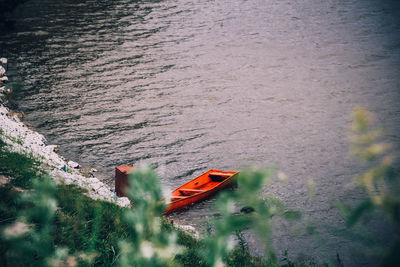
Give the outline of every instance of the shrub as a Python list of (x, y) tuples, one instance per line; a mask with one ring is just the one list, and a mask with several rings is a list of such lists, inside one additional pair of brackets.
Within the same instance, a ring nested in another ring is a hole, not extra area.
[[(367, 168), (367, 170), (353, 180), (354, 184), (365, 192), (365, 199), (354, 206), (338, 203), (339, 208), (346, 218), (346, 223), (348, 230), (346, 231), (347, 237), (355, 237), (360, 241), (367, 244), (377, 253), (382, 265), (387, 266), (398, 266), (400, 262), (400, 178), (394, 167), (395, 163), (391, 145), (382, 141), (382, 129), (375, 127), (372, 116), (367, 110), (360, 108), (356, 108), (353, 114), (352, 131), (351, 142), (352, 140), (351, 153), (362, 160)], [(389, 242), (383, 245), (379, 247), (376, 232), (366, 223), (375, 217), (375, 221), (390, 223), (394, 234)]]

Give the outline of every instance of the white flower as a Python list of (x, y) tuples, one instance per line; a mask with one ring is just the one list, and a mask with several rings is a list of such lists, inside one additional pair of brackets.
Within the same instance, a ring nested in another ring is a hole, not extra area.
[(25, 223), (16, 221), (13, 225), (12, 225), (8, 227), (4, 230), (4, 236), (7, 238), (15, 238), (21, 236), (30, 231), (30, 226)]
[(154, 254), (154, 250), (151, 243), (147, 241), (142, 241), (140, 247), (141, 254), (142, 254), (144, 258), (150, 259), (153, 255)]

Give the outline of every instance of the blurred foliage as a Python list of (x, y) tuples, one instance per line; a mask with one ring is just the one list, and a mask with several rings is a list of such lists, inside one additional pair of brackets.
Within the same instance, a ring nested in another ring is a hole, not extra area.
[(57, 207), (56, 202), (53, 196), (55, 189), (55, 185), (51, 182), (50, 178), (46, 178), (39, 180), (34, 180), (32, 190), (23, 192), (18, 200), (23, 208), (19, 209), (17, 213), (17, 218), (15, 222), (8, 226), (3, 231), (2, 236), (8, 248), (5, 254), (7, 261), (7, 265), (22, 266), (48, 266), (48, 262), (53, 254), (55, 249), (52, 243), (52, 234), (53, 230), (52, 223)]
[[(210, 236), (205, 238), (206, 244), (201, 252), (204, 258), (210, 266), (224, 266), (224, 260), (235, 245), (232, 238), (235, 233), (239, 233), (243, 230), (252, 228), (263, 242), (266, 255), (267, 265), (276, 265), (276, 258), (271, 239), (271, 217), (275, 215), (284, 215), (285, 211), (283, 203), (274, 197), (261, 198), (261, 191), (264, 187), (272, 182), (273, 169), (259, 170), (246, 169), (242, 171), (237, 178), (237, 182), (238, 186), (236, 190), (222, 192), (215, 203), (220, 217), (213, 222), (213, 230)], [(235, 212), (235, 207), (239, 207), (244, 212), (240, 213)], [(246, 249), (242, 246), (241, 252), (246, 252)]]
[[(85, 266), (109, 266), (116, 265), (121, 254), (119, 247), (120, 241), (124, 239), (133, 239), (135, 234), (131, 229), (131, 225), (123, 219), (125, 213), (131, 213), (130, 209), (122, 208), (110, 202), (94, 200), (84, 195), (84, 190), (74, 185), (56, 185), (46, 177), (39, 167), (40, 162), (30, 156), (9, 151), (6, 144), (3, 140), (6, 136), (0, 135), (0, 176), (1, 180), (0, 189), (0, 255), (0, 266), (44, 266), (48, 265), (57, 266), (72, 266), (76, 265)], [(178, 231), (178, 241), (184, 240), (187, 246), (194, 242), (193, 238)], [(166, 227), (167, 223), (163, 222), (162, 227)], [(11, 233), (22, 233), (16, 235)], [(167, 229), (174, 229), (172, 226)]]
[[(400, 178), (397, 170), (395, 170), (395, 159), (393, 155), (392, 146), (382, 140), (383, 130), (375, 126), (372, 116), (368, 111), (362, 108), (358, 108), (354, 110), (353, 116), (351, 142), (351, 153), (361, 159), (368, 169), (353, 180), (354, 184), (365, 192), (366, 198), (356, 205), (347, 205), (343, 203), (337, 204), (340, 210), (346, 219), (346, 224), (349, 230), (343, 232), (345, 236), (358, 240), (372, 247), (380, 256), (382, 265), (387, 266), (398, 266), (400, 263)], [(392, 229), (394, 233), (391, 240), (382, 247), (376, 247), (379, 243), (374, 236), (375, 231), (364, 224), (374, 218), (377, 221), (391, 224)], [(390, 250), (385, 248), (390, 246)]]
[(148, 167), (144, 167), (136, 170), (130, 174), (130, 188), (127, 193), (129, 198), (134, 204), (134, 209), (125, 210), (124, 219), (130, 227), (131, 235), (127, 238), (119, 243), (121, 253), (119, 259), (119, 266), (174, 266), (178, 264), (173, 261), (175, 255), (180, 253), (184, 247), (178, 245), (178, 235), (172, 228), (168, 229), (162, 227), (162, 213), (165, 208), (163, 201), (158, 176)]
[[(0, 186), (1, 197), (0, 202), (0, 240), (1, 266), (77, 266), (111, 266), (115, 265), (126, 266), (233, 266), (243, 265), (248, 266), (273, 266), (277, 265), (273, 249), (270, 245), (271, 217), (278, 214), (291, 219), (298, 217), (296, 213), (285, 211), (282, 203), (271, 196), (262, 200), (259, 196), (260, 190), (272, 181), (272, 170), (246, 170), (238, 178), (239, 189), (220, 194), (217, 202), (217, 208), (221, 216), (214, 222), (212, 234), (204, 239), (196, 240), (190, 235), (178, 230), (161, 217), (165, 207), (163, 201), (158, 176), (149, 168), (143, 168), (133, 173), (130, 178), (131, 187), (128, 194), (134, 205), (133, 209), (123, 208), (111, 203), (91, 199), (84, 195), (84, 190), (74, 185), (57, 185), (40, 170), (40, 162), (30, 156), (9, 151), (0, 136), (0, 173), (8, 181)], [(250, 255), (248, 248), (240, 231), (253, 227), (266, 243), (265, 249), (269, 256), (265, 261)], [(244, 207), (248, 214), (235, 212), (235, 204), (238, 208)], [(233, 240), (235, 236), (239, 241), (239, 247), (234, 248), (235, 244)]]
[[(290, 261), (287, 250), (281, 257), (277, 256), (272, 245), (271, 235), (273, 227), (272, 218), (278, 216), (286, 220), (298, 220), (302, 216), (298, 212), (287, 210), (281, 201), (272, 196), (266, 196), (262, 190), (274, 181), (275, 173), (272, 169), (244, 169), (237, 178), (237, 189), (223, 191), (217, 196), (216, 207), (218, 216), (210, 223), (208, 236), (198, 240), (177, 229), (163, 219), (162, 214), (165, 208), (157, 175), (148, 167), (138, 169), (130, 175), (130, 188), (127, 194), (134, 204), (134, 208), (123, 208), (111, 203), (91, 199), (84, 195), (84, 190), (72, 185), (57, 185), (40, 170), (40, 161), (29, 156), (9, 151), (4, 141), (0, 137), (0, 174), (6, 182), (0, 185), (0, 240), (1, 266), (153, 266), (315, 266), (314, 261), (300, 262)], [(353, 181), (366, 192), (366, 199), (354, 206), (339, 203), (340, 209), (346, 217), (347, 228), (341, 233), (345, 236), (365, 241), (365, 243), (376, 245), (371, 236), (359, 231), (357, 226), (364, 223), (363, 218), (378, 214), (383, 221), (385, 216), (395, 230), (389, 250), (382, 249), (383, 254), (382, 265), (389, 266), (398, 266), (400, 253), (399, 231), (400, 211), (399, 176), (393, 167), (395, 163), (391, 151), (391, 146), (381, 141), (382, 130), (373, 126), (372, 116), (364, 109), (357, 109), (354, 114), (351, 152), (368, 165), (368, 170)], [(266, 257), (261, 259), (250, 255), (247, 243), (243, 235), (244, 231), (252, 231), (262, 242)], [(309, 196), (314, 196), (314, 181), (308, 180), (307, 185)], [(278, 171), (276, 176), (279, 180), (286, 181), (286, 176)]]
[[(285, 210), (283, 203), (274, 197), (260, 198), (261, 189), (272, 182), (273, 170), (244, 170), (237, 178), (238, 188), (234, 190), (227, 190), (219, 195), (216, 204), (219, 216), (213, 221), (210, 235), (198, 241), (197, 250), (192, 250), (193, 245), (188, 245), (178, 241), (177, 232), (171, 229), (162, 228), (162, 213), (165, 209), (160, 188), (159, 179), (149, 167), (136, 170), (130, 174), (130, 189), (127, 194), (134, 204), (134, 208), (125, 212), (124, 220), (130, 225), (132, 235), (120, 243), (121, 254), (119, 260), (119, 266), (174, 266), (179, 263), (187, 266), (191, 265), (200, 266), (238, 266), (240, 262), (247, 266), (278, 266), (271, 240), (271, 217), (278, 215), (288, 219), (299, 219), (299, 213)], [(251, 256), (249, 252), (241, 231), (249, 228), (253, 229), (264, 242), (264, 248), (268, 256), (263, 260)], [(235, 210), (241, 207), (247, 208), (248, 213), (239, 213)], [(238, 240), (239, 247), (235, 249), (235, 235)], [(189, 249), (191, 254), (186, 254)]]

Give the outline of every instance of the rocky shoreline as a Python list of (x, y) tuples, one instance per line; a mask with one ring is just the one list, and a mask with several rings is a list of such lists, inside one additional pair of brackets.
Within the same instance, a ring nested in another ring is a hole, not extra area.
[(9, 149), (13, 151), (30, 155), (41, 162), (41, 168), (53, 178), (57, 183), (74, 184), (79, 186), (87, 190), (86, 195), (95, 200), (103, 200), (113, 202), (123, 207), (131, 206), (128, 198), (124, 197), (119, 198), (115, 194), (108, 186), (95, 177), (95, 170), (81, 170), (79, 164), (72, 161), (68, 161), (60, 155), (56, 154), (57, 146), (48, 144), (44, 136), (29, 128), (21, 121), (20, 114), (13, 111), (6, 107), (7, 97), (11, 90), (6, 84), (7, 80), (6, 71), (7, 59), (1, 57), (0, 64), (0, 133), (4, 142), (9, 143)]
[[(23, 153), (33, 157), (41, 162), (41, 168), (53, 178), (56, 183), (74, 184), (87, 190), (86, 195), (95, 200), (102, 200), (112, 202), (122, 207), (127, 207), (131, 206), (130, 200), (126, 197), (117, 197), (114, 191), (106, 184), (95, 177), (96, 169), (81, 169), (79, 164), (70, 160), (69, 161), (57, 153), (57, 145), (49, 145), (47, 141), (43, 135), (27, 127), (21, 120), (22, 114), (15, 112), (7, 107), (7, 95), (12, 91), (6, 84), (7, 80), (6, 71), (7, 59), (1, 57), (0, 62), (0, 138), (9, 145), (9, 149), (15, 152)], [(196, 238), (199, 238), (199, 232), (192, 226), (183, 224), (175, 220), (174, 226), (190, 234)]]

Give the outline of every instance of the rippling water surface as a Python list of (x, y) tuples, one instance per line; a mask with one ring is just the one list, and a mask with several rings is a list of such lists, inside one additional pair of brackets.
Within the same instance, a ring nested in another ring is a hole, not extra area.
[[(32, 0), (20, 7), (14, 15), (17, 20), (15, 30), (0, 36), (1, 54), (9, 58), (11, 79), (24, 81), (17, 97), (18, 105), (26, 114), (25, 120), (45, 135), (51, 143), (59, 145), (61, 154), (68, 158), (98, 169), (106, 182), (113, 185), (113, 170), (115, 165), (151, 163), (160, 175), (165, 188), (172, 189), (210, 168), (236, 170), (246, 165), (275, 166), (286, 173), (290, 180), (285, 184), (276, 184), (265, 190), (265, 194), (273, 193), (281, 197), (290, 208), (301, 210), (306, 218), (324, 224), (334, 224), (340, 222), (331, 202), (347, 194), (346, 184), (360, 170), (360, 166), (349, 156), (347, 136), (351, 110), (360, 104), (373, 112), (380, 124), (386, 126), (388, 140), (398, 144), (400, 126), (399, 84), (400, 66), (400, 10), (396, 2), (369, 1), (143, 1), (121, 0), (112, 1)], [(294, 255), (304, 254), (322, 258), (340, 253), (346, 262), (364, 264), (346, 247), (348, 243), (328, 235), (323, 243), (294, 236), (285, 228), (275, 231), (276, 247), (281, 251), (286, 248)], [(212, 199), (171, 217), (195, 225), (203, 225), (215, 212)], [(311, 202), (307, 197), (306, 182), (309, 177), (315, 180), (317, 194)], [(350, 198), (357, 199), (355, 192)]]

